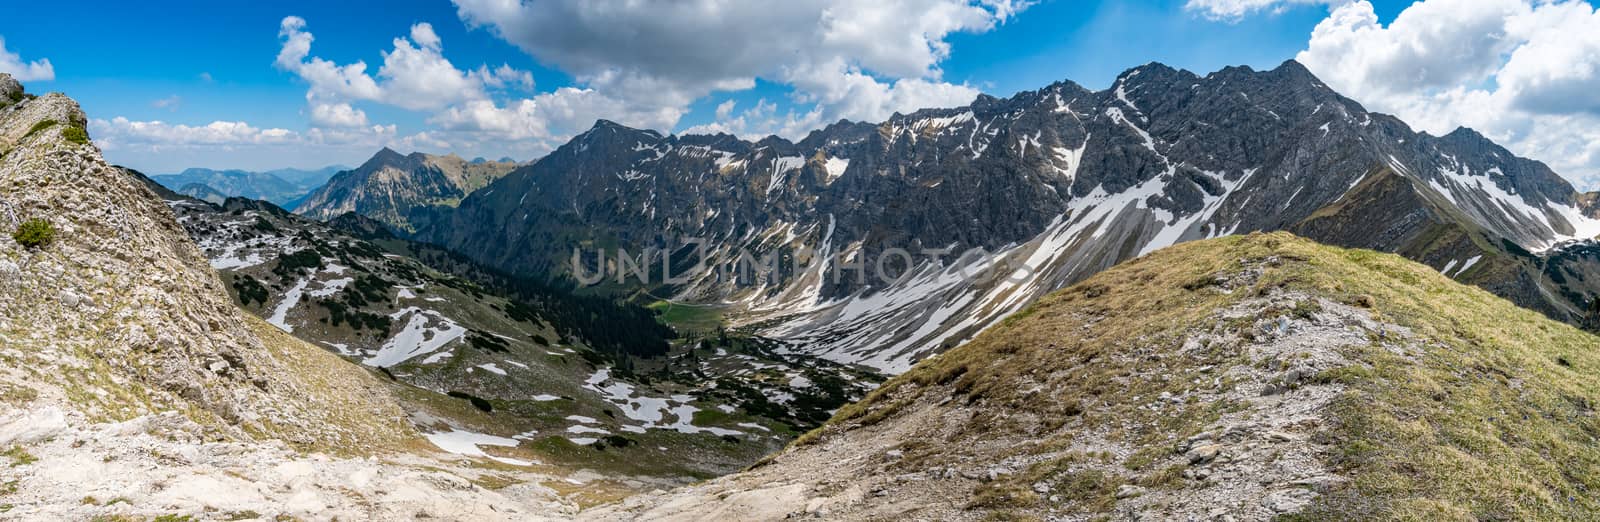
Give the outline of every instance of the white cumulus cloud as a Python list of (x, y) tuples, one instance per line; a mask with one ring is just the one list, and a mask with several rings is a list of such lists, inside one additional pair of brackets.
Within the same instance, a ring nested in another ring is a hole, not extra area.
[(1228, 21), (1238, 21), (1247, 15), (1253, 14), (1264, 11), (1275, 13), (1296, 5), (1323, 4), (1339, 5), (1351, 0), (1188, 0), (1185, 5), (1186, 9), (1197, 12), (1210, 19)]
[(296, 139), (297, 135), (292, 131), (280, 128), (258, 128), (241, 121), (215, 121), (206, 125), (196, 126), (169, 123), (157, 120), (149, 121), (132, 121), (121, 116), (111, 120), (95, 119), (90, 123), (97, 141), (105, 145), (132, 145), (136, 144), (161, 146), (185, 144), (204, 145), (230, 145), (276, 143)]
[[(894, 112), (968, 103), (979, 93), (974, 87), (944, 82), (938, 64), (952, 52), (948, 37), (958, 32), (986, 33), (1025, 9), (1031, 2), (1012, 0), (888, 0), (874, 3), (849, 0), (797, 0), (777, 3), (692, 0), (673, 2), (636, 2), (624, 0), (560, 0), (529, 2), (498, 0), (455, 0), (459, 17), (471, 26), (485, 28), (540, 60), (569, 73), (594, 94), (585, 98), (607, 98), (623, 110), (615, 119), (631, 125), (655, 119), (671, 127), (692, 102), (715, 92), (749, 89), (758, 78), (794, 87), (797, 102), (812, 104), (812, 108), (783, 118), (812, 125), (844, 118), (862, 120), (880, 119)], [(781, 125), (775, 128), (793, 138), (810, 128)], [(719, 121), (733, 117), (731, 106), (717, 116)], [(570, 133), (556, 124), (547, 128)]]
[(286, 157), (299, 161), (312, 160), (304, 166), (347, 162), (385, 146), (401, 150), (448, 151), (452, 144), (430, 133), (424, 132), (401, 136), (394, 125), (356, 125), (331, 128), (312, 128), (302, 132), (281, 128), (263, 128), (241, 121), (215, 121), (202, 125), (192, 125), (155, 120), (139, 121), (117, 116), (115, 119), (90, 119), (90, 133), (97, 145), (121, 161), (156, 172), (181, 169), (199, 164), (229, 165), (235, 168), (282, 168)]
[(1422, 0), (1404, 10), (1387, 26), (1381, 24), (1369, 2), (1360, 1), (1338, 6), (1313, 31), (1307, 49), (1295, 57), (1333, 88), (1375, 110), (1394, 114), (1414, 127), (1438, 135), (1462, 126), (1473, 128), (1520, 155), (1543, 161), (1582, 188), (1600, 188), (1600, 95), (1600, 28), (1600, 13), (1586, 1), (1534, 2), (1523, 0)]
[(393, 38), (391, 50), (382, 53), (383, 62), (374, 75), (368, 74), (368, 65), (362, 61), (342, 65), (310, 54), (314, 35), (306, 30), (307, 22), (302, 18), (290, 16), (281, 20), (279, 36), (283, 44), (274, 64), (280, 69), (294, 73), (309, 84), (307, 99), (315, 107), (317, 103), (346, 103), (354, 101), (371, 101), (412, 110), (437, 110), (460, 102), (486, 99), (490, 88), (518, 87), (532, 88), (532, 74), (504, 65), (494, 69), (483, 66), (476, 70), (461, 70), (443, 56), (443, 42), (429, 23), (419, 23), (412, 26), (408, 36)]
[(366, 114), (346, 103), (329, 104), (325, 103), (316, 103), (311, 106), (309, 117), (313, 125), (324, 127), (346, 128), (367, 126), (368, 122)]
[(45, 81), (54, 80), (55, 74), (53, 66), (48, 59), (40, 59), (30, 62), (24, 61), (19, 54), (7, 50), (4, 37), (0, 35), (0, 72), (11, 74), (19, 82), (36, 81)]
[[(742, 112), (726, 101), (715, 110), (716, 123), (695, 130), (735, 132), (750, 138), (774, 133), (793, 138), (839, 119), (880, 120), (895, 112), (969, 103), (980, 92), (973, 86), (945, 81), (939, 64), (950, 56), (952, 34), (988, 32), (1028, 8), (1032, 0), (797, 0), (786, 2), (583, 0), (456, 0), (457, 16), (471, 28), (487, 30), (537, 60), (571, 76), (572, 84), (537, 92), (534, 75), (506, 64), (459, 67), (445, 56), (446, 43), (430, 23), (417, 23), (380, 53), (382, 63), (340, 62), (316, 56), (308, 20), (294, 16), (283, 17), (277, 32), (281, 46), (273, 65), (305, 82), (308, 130), (260, 129), (239, 121), (190, 126), (154, 121), (96, 120), (97, 139), (110, 149), (150, 151), (177, 147), (255, 150), (304, 146), (309, 151), (345, 150), (360, 145), (388, 145), (402, 150), (455, 148), (455, 152), (532, 157), (549, 150), (602, 119), (658, 130), (673, 130), (693, 104), (714, 93), (752, 89), (759, 80), (787, 86), (794, 108), (781, 112), (766, 99)], [(395, 126), (372, 122), (364, 109), (374, 103), (427, 114), (427, 130), (401, 137)]]

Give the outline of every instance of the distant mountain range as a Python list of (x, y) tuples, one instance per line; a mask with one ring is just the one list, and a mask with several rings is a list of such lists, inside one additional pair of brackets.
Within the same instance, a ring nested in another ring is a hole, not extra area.
[(313, 170), (306, 170), (289, 168), (258, 172), (233, 169), (227, 170), (218, 170), (203, 168), (190, 168), (176, 174), (155, 175), (150, 178), (170, 189), (189, 196), (219, 204), (228, 197), (239, 197), (269, 201), (282, 206), (291, 207), (296, 204), (314, 189), (324, 184), (336, 173), (349, 167), (335, 165)]

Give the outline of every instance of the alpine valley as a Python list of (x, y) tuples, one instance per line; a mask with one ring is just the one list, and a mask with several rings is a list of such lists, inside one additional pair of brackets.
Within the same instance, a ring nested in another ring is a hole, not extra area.
[(190, 171), (195, 180), (146, 175), (104, 161), (77, 103), (59, 92), (38, 97), (0, 73), (0, 222), (15, 232), (0, 237), (0, 443), (0, 518), (124, 520), (442, 519), (775, 520), (804, 517), (857, 520), (1587, 519), (1600, 510), (1600, 415), (1600, 299), (1600, 193), (1581, 193), (1544, 164), (1517, 156), (1469, 128), (1433, 137), (1334, 92), (1297, 61), (1264, 72), (1235, 66), (1203, 76), (1154, 63), (1128, 70), (1099, 92), (1065, 81), (1003, 99), (982, 95), (964, 107), (923, 109), (875, 123), (840, 121), (796, 140), (665, 134), (604, 121), (530, 163), (382, 150), (359, 167), (307, 174), (270, 191), (255, 182), (277, 174)]

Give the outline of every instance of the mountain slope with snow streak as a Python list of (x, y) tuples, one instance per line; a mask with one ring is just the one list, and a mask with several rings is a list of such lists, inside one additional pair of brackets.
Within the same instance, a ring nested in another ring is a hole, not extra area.
[[(669, 136), (603, 121), (551, 154), (466, 197), (459, 207), (413, 213), (418, 238), (459, 249), (503, 270), (572, 276), (572, 245), (622, 245), (633, 257), (650, 248), (673, 252), (672, 266), (688, 265), (681, 252), (687, 238), (705, 240), (711, 268), (735, 267), (742, 252), (784, 260), (749, 278), (702, 270), (683, 283), (654, 279), (636, 286), (677, 300), (733, 304), (737, 320), (790, 343), (790, 350), (895, 372), (966, 339), (1045, 294), (1130, 258), (1176, 243), (1259, 230), (1288, 230), (1330, 243), (1392, 251), (1441, 268), (1448, 260), (1486, 256), (1461, 279), (1568, 322), (1600, 291), (1593, 283), (1560, 282), (1544, 273), (1553, 252), (1600, 233), (1592, 201), (1541, 163), (1517, 157), (1469, 129), (1438, 137), (1416, 132), (1394, 117), (1373, 113), (1333, 91), (1292, 60), (1268, 72), (1234, 66), (1203, 76), (1153, 63), (1127, 71), (1099, 93), (1067, 81), (1002, 99), (982, 95), (968, 107), (922, 110), (877, 124), (839, 122), (794, 143), (773, 136), (754, 143), (729, 136)], [(887, 258), (890, 278), (854, 274)], [(895, 249), (916, 254), (907, 268)], [(660, 252), (644, 264), (661, 267)], [(962, 256), (976, 248), (988, 256)]]

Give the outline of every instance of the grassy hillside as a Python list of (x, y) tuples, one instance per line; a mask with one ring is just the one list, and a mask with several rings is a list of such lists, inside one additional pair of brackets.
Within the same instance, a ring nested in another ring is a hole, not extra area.
[(328, 452), (335, 455), (372, 455), (417, 448), (426, 448), (425, 443), (408, 420), (389, 384), (380, 380), (362, 368), (341, 359), (337, 355), (304, 342), (253, 316), (245, 314), (252, 332), (260, 338), (265, 348), (292, 373), (307, 401), (320, 412), (323, 430), (336, 434), (331, 440), (318, 440), (295, 437), (293, 433), (269, 433), (280, 436), (287, 435), (291, 441), (315, 440), (308, 444), (302, 444), (300, 449)]
[[(1132, 260), (1042, 300), (963, 346), (922, 363), (836, 415), (829, 425), (798, 440), (789, 450), (742, 474), (632, 509), (634, 515), (667, 516), (686, 506), (753, 515), (760, 509), (851, 517), (914, 516), (944, 519), (1119, 518), (1210, 518), (1225, 514), (1243, 519), (1588, 520), (1600, 512), (1600, 421), (1593, 410), (1600, 399), (1600, 339), (1394, 255), (1324, 246), (1284, 233), (1225, 238), (1184, 244)], [(769, 500), (740, 508), (728, 496), (777, 484), (812, 483), (812, 489), (765, 490)]]
[[(1130, 349), (1174, 347), (1190, 330), (1204, 327), (1212, 312), (1244, 299), (1274, 291), (1299, 291), (1370, 308), (1375, 318), (1410, 329), (1423, 353), (1392, 353), (1379, 333), (1368, 344), (1345, 349), (1353, 364), (1313, 377), (1349, 385), (1333, 405), (1329, 433), (1336, 451), (1327, 457), (1338, 472), (1353, 479), (1308, 509), (1309, 517), (1380, 516), (1465, 519), (1582, 518), (1600, 511), (1600, 498), (1588, 492), (1600, 485), (1600, 424), (1593, 410), (1600, 397), (1600, 338), (1515, 306), (1484, 291), (1456, 283), (1426, 267), (1393, 255), (1323, 246), (1282, 233), (1186, 244), (1128, 263), (1042, 301), (966, 346), (922, 365), (835, 419), (840, 425), (868, 420), (911, 398), (910, 389), (951, 390), (968, 401), (1026, 410), (1057, 420), (1081, 410), (1083, 427), (1138, 419), (1154, 429), (1133, 435), (1158, 444), (1190, 435), (1223, 405), (1192, 405), (1193, 416), (1165, 417), (1142, 410), (1136, 397), (1186, 392), (1187, 379), (1128, 378), (1135, 373), (1179, 376), (1198, 371), (1180, 364), (1129, 365), (1092, 363), (1103, 354)], [(1238, 267), (1241, 261), (1274, 257), (1284, 262), (1266, 270), (1248, 291), (1212, 292), (1217, 275)], [(1039, 378), (1054, 396), (1030, 395), (1019, 383)], [(1102, 316), (1092, 329), (1082, 329), (1084, 316)]]

